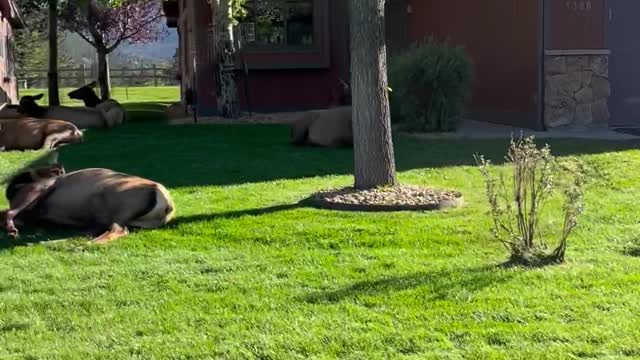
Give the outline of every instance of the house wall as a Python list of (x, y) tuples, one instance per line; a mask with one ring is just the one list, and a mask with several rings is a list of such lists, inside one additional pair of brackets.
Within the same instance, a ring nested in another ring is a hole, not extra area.
[(439, 40), (449, 39), (452, 44), (464, 46), (470, 55), (474, 66), (475, 77), (470, 102), (467, 108), (472, 118), (533, 128), (540, 128), (540, 123), (538, 114), (540, 99), (539, 95), (540, 43), (540, 6), (538, 1), (530, 0), (408, 0), (408, 37), (411, 42), (420, 41), (432, 35)]
[[(318, 38), (321, 51), (292, 53), (284, 51), (264, 52), (245, 52), (241, 55), (246, 59), (250, 70), (247, 80), (244, 75), (242, 60), (237, 62), (238, 94), (241, 107), (246, 110), (249, 104), (252, 110), (267, 111), (280, 111), (322, 108), (337, 104), (340, 90), (339, 78), (348, 82), (350, 77), (349, 37), (347, 2), (340, 0), (318, 0), (318, 5), (323, 3), (329, 6), (319, 6), (322, 25), (322, 35)], [(218, 100), (217, 69), (212, 49), (213, 37), (211, 31), (212, 14), (210, 6), (206, 0), (179, 0), (180, 15), (177, 22), (180, 35), (180, 47), (179, 45), (182, 101), (184, 101), (186, 89), (196, 89), (198, 112), (200, 116), (217, 115), (219, 107)], [(250, 104), (246, 100), (249, 93)]]
[[(302, 66), (296, 68), (296, 56), (306, 56), (299, 59), (301, 63), (310, 57), (304, 54), (298, 55), (285, 52), (262, 55), (262, 57), (280, 57), (279, 63), (286, 64), (288, 68), (259, 69), (253, 62), (259, 55), (249, 59), (248, 64), (250, 69), (248, 78), (250, 106), (253, 111), (288, 111), (324, 108), (339, 104), (339, 79), (349, 82), (350, 78), (348, 3), (343, 0), (321, 0), (328, 1), (328, 15), (326, 44), (329, 57), (326, 66)], [(240, 103), (242, 108), (247, 109), (247, 99), (245, 91), (246, 83), (243, 71), (238, 80)]]
[(9, 43), (13, 36), (13, 30), (7, 18), (3, 14), (0, 17), (0, 103), (6, 102), (9, 103), (18, 103), (18, 98), (17, 83), (14, 71), (12, 71), (14, 64), (14, 58)]
[(606, 0), (581, 0), (555, 1), (547, 0), (545, 4), (546, 26), (546, 44), (544, 54), (544, 122), (547, 129), (562, 126), (585, 126), (607, 124), (610, 116), (608, 102), (611, 92), (609, 80), (609, 53), (606, 42), (605, 33), (607, 11)]

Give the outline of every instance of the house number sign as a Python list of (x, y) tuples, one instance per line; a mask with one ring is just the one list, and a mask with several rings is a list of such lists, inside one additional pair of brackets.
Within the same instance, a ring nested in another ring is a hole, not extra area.
[(575, 11), (579, 11), (583, 12), (590, 11), (592, 7), (592, 1), (590, 0), (574, 0), (572, 1), (565, 1), (565, 5), (568, 10)]

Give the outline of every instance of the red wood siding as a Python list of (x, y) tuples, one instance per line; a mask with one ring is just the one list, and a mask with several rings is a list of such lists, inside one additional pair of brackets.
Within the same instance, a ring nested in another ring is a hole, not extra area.
[(11, 63), (12, 57), (9, 53), (8, 41), (13, 37), (13, 30), (7, 18), (1, 16), (0, 21), (0, 47), (3, 49), (0, 49), (0, 103), (18, 103), (17, 84), (15, 74), (10, 73), (10, 67), (15, 65)]
[[(269, 70), (253, 71), (249, 73), (249, 84), (251, 108), (256, 111), (287, 111), (320, 108), (328, 107), (332, 99), (332, 87), (337, 86), (336, 75), (324, 70), (297, 70), (288, 69), (284, 70)], [(246, 106), (243, 77), (239, 77), (239, 94), (241, 106)]]
[(606, 0), (555, 0), (551, 1), (550, 12), (550, 37), (547, 49), (561, 50), (574, 49), (602, 49), (606, 47), (605, 39), (606, 9)]
[[(321, 28), (324, 32), (320, 39), (320, 51), (300, 51), (296, 52), (278, 51), (274, 52), (262, 51), (252, 51), (247, 58), (250, 71), (249, 76), (249, 89), (252, 109), (263, 111), (281, 111), (320, 108), (336, 105), (339, 88), (338, 78), (350, 81), (349, 34), (347, 3), (343, 0), (319, 0), (323, 24)], [(217, 107), (215, 67), (210, 56), (211, 45), (207, 35), (211, 12), (206, 0), (180, 0), (180, 9), (181, 59), (186, 60), (181, 65), (183, 91), (192, 84), (192, 55), (194, 49), (197, 55), (196, 84), (199, 112), (203, 115), (210, 115)], [(244, 87), (244, 71), (238, 71), (238, 94), (242, 108), (247, 105)]]
[(471, 56), (475, 66), (475, 85), (469, 110), (474, 111), (498, 112), (507, 111), (531, 113), (537, 111), (536, 103), (538, 71), (539, 3), (534, 0), (409, 0), (411, 11), (408, 17), (409, 37), (411, 41), (418, 41), (432, 34), (439, 39), (450, 38), (453, 43), (464, 45)]

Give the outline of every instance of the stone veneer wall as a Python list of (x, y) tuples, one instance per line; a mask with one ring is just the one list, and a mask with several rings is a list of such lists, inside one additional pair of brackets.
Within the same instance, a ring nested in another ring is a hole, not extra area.
[(544, 117), (545, 125), (549, 128), (564, 126), (576, 127), (593, 125), (606, 124), (609, 118), (608, 100), (610, 93), (610, 85), (608, 77), (608, 55), (546, 55), (544, 67), (545, 91), (545, 106)]

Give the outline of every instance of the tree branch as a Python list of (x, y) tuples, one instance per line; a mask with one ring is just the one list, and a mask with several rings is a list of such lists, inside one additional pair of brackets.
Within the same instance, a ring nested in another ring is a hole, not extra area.
[(95, 48), (97, 46), (95, 42), (90, 39), (85, 35), (82, 33), (78, 31), (76, 31), (76, 35), (77, 34), (84, 40), (88, 43)]

